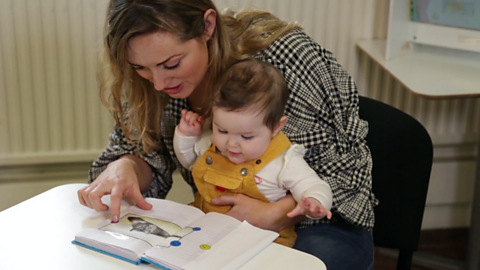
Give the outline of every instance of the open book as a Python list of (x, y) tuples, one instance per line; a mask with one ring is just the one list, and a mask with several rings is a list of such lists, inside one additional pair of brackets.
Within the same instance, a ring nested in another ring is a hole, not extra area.
[(209, 269), (237, 269), (260, 252), (274, 241), (279, 235), (275, 232), (261, 229), (226, 215), (213, 212), (206, 214), (197, 208), (166, 200), (147, 198), (147, 202), (153, 205), (152, 210), (143, 210), (135, 206), (131, 206), (121, 213), (119, 223), (112, 223), (109, 219), (94, 228), (86, 229), (77, 234), (73, 243), (136, 264), (143, 262), (150, 263), (165, 269)]

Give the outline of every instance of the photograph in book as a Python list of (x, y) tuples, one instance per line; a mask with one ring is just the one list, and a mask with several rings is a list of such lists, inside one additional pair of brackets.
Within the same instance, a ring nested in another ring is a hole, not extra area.
[(131, 214), (127, 214), (120, 219), (118, 223), (112, 223), (99, 228), (99, 229), (111, 234), (112, 236), (116, 235), (118, 237), (127, 236), (145, 241), (151, 246), (156, 246), (169, 247), (173, 241), (177, 241), (193, 231), (193, 228), (189, 227), (182, 228), (182, 227), (172, 222), (150, 217)]

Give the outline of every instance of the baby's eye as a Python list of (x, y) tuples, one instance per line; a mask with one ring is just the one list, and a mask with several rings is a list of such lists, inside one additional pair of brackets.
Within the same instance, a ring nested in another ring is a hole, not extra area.
[(227, 134), (228, 132), (224, 130), (218, 129), (218, 132), (222, 134)]
[(249, 140), (253, 138), (255, 136), (250, 136), (242, 135), (241, 137), (246, 140)]

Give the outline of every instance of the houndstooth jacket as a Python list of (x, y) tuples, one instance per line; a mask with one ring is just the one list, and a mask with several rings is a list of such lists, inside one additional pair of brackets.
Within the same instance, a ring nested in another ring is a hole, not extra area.
[[(305, 160), (331, 187), (333, 194), (333, 202), (332, 211), (348, 221), (369, 230), (373, 228), (374, 220), (373, 207), (378, 203), (372, 192), (372, 181), (371, 177), (372, 161), (369, 149), (364, 141), (368, 131), (368, 123), (358, 118), (358, 94), (353, 80), (343, 69), (330, 52), (319, 45), (301, 30), (296, 29), (278, 39), (254, 56), (258, 59), (270, 63), (279, 69), (283, 74), (290, 91), (290, 96), (285, 111), (288, 121), (283, 131), (292, 142), (304, 145), (307, 150)], [(147, 197), (164, 198), (172, 186), (172, 173), (177, 167), (186, 181), (195, 192), (195, 186), (190, 172), (180, 165), (174, 154), (173, 141), (175, 126), (179, 123), (182, 109), (189, 109), (186, 99), (171, 99), (165, 108), (161, 124), (161, 137), (162, 149), (151, 154), (138, 154), (137, 145), (127, 143), (119, 126), (111, 133), (108, 147), (93, 163), (89, 173), (89, 182), (93, 181), (106, 167), (111, 162), (126, 154), (135, 154), (142, 157), (153, 169), (153, 181), (149, 190), (143, 194)], [(325, 219), (319, 220), (306, 219), (297, 226), (300, 228), (307, 227), (320, 222), (331, 222)]]

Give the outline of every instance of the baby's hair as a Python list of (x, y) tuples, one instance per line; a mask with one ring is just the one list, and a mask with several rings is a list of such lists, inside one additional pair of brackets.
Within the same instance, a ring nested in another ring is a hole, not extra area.
[(237, 62), (230, 67), (222, 76), (216, 88), (215, 95), (213, 101), (213, 107), (220, 108), (227, 111), (236, 111), (253, 110), (259, 113), (265, 112), (264, 124), (269, 128), (273, 130), (284, 114), (284, 110), (289, 96), (289, 90), (282, 74), (276, 67), (252, 58)]

